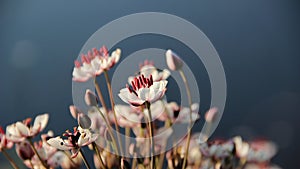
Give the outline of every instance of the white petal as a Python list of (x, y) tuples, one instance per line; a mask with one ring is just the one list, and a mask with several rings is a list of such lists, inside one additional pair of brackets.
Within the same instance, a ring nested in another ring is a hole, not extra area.
[(129, 103), (135, 105), (140, 105), (144, 103), (145, 101), (137, 97), (134, 93), (130, 93), (127, 88), (122, 88), (124, 89), (121, 89), (119, 94), (118, 95), (124, 102)]
[(65, 142), (62, 138), (58, 137), (54, 137), (56, 138), (52, 138), (47, 141), (48, 144), (58, 149), (63, 150), (69, 150), (73, 148), (65, 145), (67, 144)]
[(46, 113), (46, 114), (39, 115), (35, 118), (34, 123), (32, 128), (34, 132), (39, 132), (43, 130), (46, 126), (48, 122), (49, 118), (49, 114)]
[(25, 136), (26, 137), (30, 135), (30, 133), (29, 129), (26, 125), (21, 122), (17, 122), (16, 125), (17, 128), (21, 135), (21, 136)]
[(150, 89), (148, 88), (140, 88), (142, 89), (138, 90), (137, 95), (138, 93), (138, 96), (141, 100), (148, 101), (150, 94)]

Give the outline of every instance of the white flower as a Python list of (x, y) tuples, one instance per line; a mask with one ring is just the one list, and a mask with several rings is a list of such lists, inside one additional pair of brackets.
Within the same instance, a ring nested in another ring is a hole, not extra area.
[(165, 120), (167, 120), (164, 118), (169, 118), (172, 122), (173, 123), (189, 123), (190, 121), (190, 111), (192, 110), (192, 121), (195, 121), (199, 119), (200, 117), (200, 115), (198, 113), (199, 108), (199, 104), (197, 103), (193, 103), (191, 107), (191, 110), (190, 109), (189, 107), (181, 107), (175, 102), (169, 102), (171, 103), (166, 103), (164, 104), (166, 109), (167, 116), (163, 114), (158, 118), (164, 121)]
[(0, 152), (4, 149), (9, 149), (13, 147), (13, 142), (7, 139), (7, 138), (4, 131), (0, 125)]
[[(154, 66), (153, 62), (151, 62), (147, 60), (145, 60), (143, 64), (140, 64), (140, 70), (139, 75), (143, 75), (147, 78), (149, 78), (151, 74), (154, 82), (162, 80), (166, 80), (170, 75), (171, 74), (169, 70), (167, 69), (163, 69), (165, 70), (160, 71)], [(131, 83), (132, 79), (133, 81), (135, 77), (139, 77), (137, 76), (131, 76), (128, 78), (128, 82)]]
[(135, 79), (131, 82), (131, 86), (130, 88), (127, 84), (127, 88), (124, 88), (120, 90), (119, 97), (125, 102), (130, 104), (134, 106), (138, 106), (142, 105), (146, 102), (152, 103), (158, 100), (164, 96), (166, 90), (166, 86), (168, 82), (166, 80), (162, 80), (157, 82), (153, 82), (152, 76), (150, 74), (150, 78), (145, 78), (142, 74), (141, 76), (134, 78)]
[(142, 116), (136, 113), (130, 106), (124, 105), (115, 105), (114, 109), (115, 111), (118, 123), (121, 127), (134, 127), (139, 125), (141, 121)]
[(92, 51), (89, 51), (87, 55), (82, 55), (81, 58), (81, 62), (77, 60), (74, 62), (75, 66), (72, 73), (73, 77), (73, 81), (82, 82), (84, 82), (88, 80), (92, 77), (93, 77), (97, 76), (113, 67), (119, 60), (121, 55), (121, 51), (120, 49), (116, 49), (116, 50), (112, 52), (111, 56), (109, 56), (108, 49), (104, 46), (99, 49), (98, 51), (95, 47)]
[(6, 127), (6, 138), (14, 142), (20, 142), (24, 140), (26, 138), (33, 137), (40, 133), (46, 126), (48, 122), (49, 116), (48, 114), (43, 114), (37, 116), (34, 121), (33, 126), (30, 126), (30, 123), (31, 119), (27, 119), (23, 122), (17, 122)]
[(250, 147), (247, 158), (248, 161), (258, 162), (262, 162), (269, 161), (277, 152), (277, 148), (276, 144), (270, 141), (262, 140), (257, 140), (259, 141), (254, 141), (250, 143)]
[(237, 136), (233, 138), (233, 143), (234, 141), (236, 153), (238, 157), (243, 158), (247, 156), (249, 151), (250, 146), (249, 145), (246, 141), (245, 143), (240, 136)]
[(74, 128), (74, 132), (66, 131), (64, 134), (65, 137), (67, 137), (67, 139), (64, 139), (58, 136), (59, 137), (52, 138), (47, 141), (47, 143), (56, 148), (60, 150), (71, 150), (72, 152), (72, 157), (76, 157), (80, 148), (84, 146), (88, 145), (95, 141), (98, 137), (98, 134), (96, 134), (92, 133), (89, 129), (83, 129), (80, 127), (76, 128)]

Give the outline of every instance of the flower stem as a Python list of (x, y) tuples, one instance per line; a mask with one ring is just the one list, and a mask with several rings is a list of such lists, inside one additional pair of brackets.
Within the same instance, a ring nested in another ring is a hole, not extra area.
[(96, 107), (101, 116), (105, 122), (106, 125), (110, 136), (112, 140), (114, 146), (113, 147), (115, 150), (118, 155), (119, 153), (118, 148), (116, 143), (114, 135), (113, 135), (111, 127), (107, 120), (99, 108), (100, 107)]
[(31, 148), (32, 148), (34, 152), (37, 156), (40, 161), (45, 168), (49, 168), (47, 164), (46, 164), (44, 160), (42, 160), (41, 156), (40, 156), (35, 147), (31, 139), (32, 138), (28, 138), (29, 144), (30, 142)]
[(14, 161), (6, 151), (5, 149), (2, 149), (2, 152), (7, 159), (10, 163), (14, 169), (19, 169)]
[(127, 157), (129, 154), (129, 150), (128, 149), (130, 143), (130, 127), (125, 127), (125, 133), (126, 137), (125, 142), (125, 146), (127, 149), (125, 150), (126, 152), (125, 151)]
[(189, 151), (190, 142), (191, 136), (192, 117), (192, 107), (191, 109), (192, 103), (192, 99), (190, 89), (185, 75), (182, 69), (180, 69), (179, 72), (183, 81), (184, 82), (187, 94), (188, 101), (189, 105), (190, 113), (189, 117), (190, 119), (188, 129), (187, 141), (185, 149), (186, 149), (183, 162), (182, 169), (184, 169), (186, 165), (187, 161), (187, 159)]
[(75, 166), (77, 165), (75, 163), (67, 152), (68, 151), (62, 151), (67, 157), (74, 167)]
[(33, 166), (32, 160), (29, 160), (30, 165), (32, 169), (34, 169), (34, 164)]
[(151, 153), (150, 157), (151, 155), (150, 168), (153, 169), (154, 167), (154, 144), (155, 146), (153, 135), (153, 128), (152, 117), (150, 108), (150, 104), (149, 102), (145, 102), (145, 105), (148, 110), (149, 117), (148, 122), (149, 128), (150, 142), (151, 146), (150, 149)]
[(108, 112), (108, 110), (103, 97), (100, 87), (95, 77), (94, 79), (94, 84), (98, 95), (102, 106), (106, 112), (107, 114)]
[(87, 169), (90, 169), (90, 167), (80, 147), (79, 152), (79, 153)]
[(115, 121), (115, 126), (117, 133), (117, 135), (118, 143), (120, 147), (120, 151), (122, 156), (124, 155), (122, 145), (120, 136), (119, 127), (116, 115), (114, 108), (115, 104), (113, 96), (112, 88), (108, 73), (106, 72), (108, 71), (104, 71), (105, 78), (107, 83), (108, 90), (110, 98), (111, 105)]
[(103, 161), (102, 160), (101, 155), (97, 146), (94, 141), (92, 144), (93, 145), (93, 149), (94, 149), (98, 157), (98, 159), (100, 163), (101, 168), (106, 169), (106, 166), (105, 166)]

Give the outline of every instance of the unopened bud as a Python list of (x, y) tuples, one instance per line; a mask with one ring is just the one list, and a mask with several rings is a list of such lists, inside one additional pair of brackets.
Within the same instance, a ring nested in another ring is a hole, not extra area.
[(97, 106), (98, 104), (98, 102), (97, 97), (95, 93), (88, 89), (87, 88), (85, 95), (85, 101), (88, 106)]
[(74, 119), (77, 119), (78, 114), (82, 112), (76, 107), (77, 106), (72, 105), (70, 107), (69, 105), (69, 110), (71, 114)]
[(205, 117), (206, 122), (213, 122), (215, 119), (217, 115), (218, 111), (218, 109), (214, 107), (210, 109), (206, 112)]
[(78, 116), (78, 124), (81, 128), (85, 129), (89, 129), (91, 125), (91, 120), (87, 115), (83, 113), (79, 113)]
[(170, 49), (165, 53), (166, 57), (166, 61), (169, 68), (171, 70), (175, 71), (181, 69), (182, 65), (183, 67), (183, 62), (178, 55), (171, 50)]

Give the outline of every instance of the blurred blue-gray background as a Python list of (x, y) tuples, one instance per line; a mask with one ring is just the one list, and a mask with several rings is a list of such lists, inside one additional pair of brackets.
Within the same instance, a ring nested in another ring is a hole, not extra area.
[[(236, 0), (208, 2), (194, 1), (152, 1), (147, 2), (137, 1), (91, 1), (87, 2), (71, 1), (1, 1), (0, 8), (0, 125), (4, 127), (13, 122), (45, 112), (50, 112), (50, 120), (47, 129), (53, 129), (57, 135), (76, 124), (69, 113), (68, 108), (72, 103), (72, 73), (73, 62), (77, 57), (82, 46), (91, 35), (102, 26), (113, 20), (126, 15), (139, 12), (161, 12), (173, 14), (183, 18), (194, 24), (204, 32), (212, 42), (219, 54), (225, 70), (228, 88), (227, 102), (223, 118), (212, 138), (228, 138), (235, 135), (242, 135), (245, 139), (266, 138), (274, 140), (279, 146), (279, 152), (273, 161), (285, 169), (300, 168), (298, 157), (300, 150), (298, 144), (300, 127), (299, 123), (300, 87), (300, 3), (295, 0), (286, 1), (282, 0), (258, 0), (240, 1)], [(201, 94), (201, 111), (208, 109), (210, 101), (210, 86), (208, 76), (200, 60), (183, 44), (167, 37), (152, 35), (141, 35), (126, 39), (117, 45), (123, 49), (123, 57), (137, 50), (153, 47), (165, 49), (172, 48), (181, 53), (184, 60), (190, 66), (197, 77)], [(2, 169), (7, 163), (2, 155), (0, 155)]]

